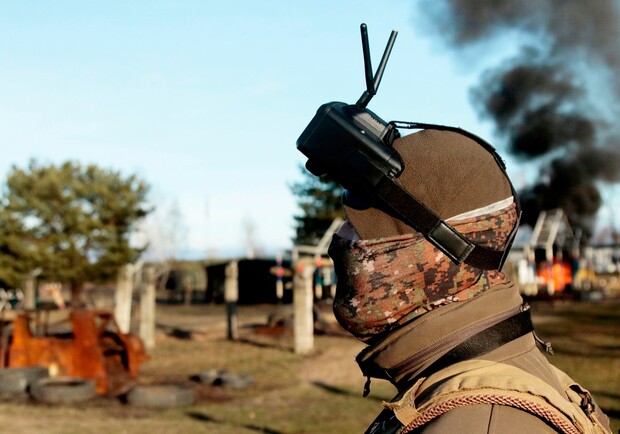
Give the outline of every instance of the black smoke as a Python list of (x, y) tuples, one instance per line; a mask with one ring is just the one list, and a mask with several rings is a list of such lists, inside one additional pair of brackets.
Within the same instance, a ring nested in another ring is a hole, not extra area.
[[(420, 9), (441, 39), (454, 51), (476, 47), (483, 50), (487, 43), (502, 38), (521, 45), (519, 54), (486, 71), (478, 84), (471, 92), (473, 102), (480, 115), (494, 122), (497, 135), (505, 140), (508, 151), (523, 162), (537, 162), (540, 167), (539, 179), (521, 191), (520, 196), (524, 211), (523, 222), (533, 225), (541, 210), (563, 208), (572, 224), (588, 233), (592, 231), (595, 216), (602, 203), (600, 183), (620, 181), (620, 130), (617, 125), (620, 113), (620, 0), (540, 0), (533, 2), (518, 0), (422, 0)], [(594, 90), (606, 98), (605, 104), (593, 100)]]

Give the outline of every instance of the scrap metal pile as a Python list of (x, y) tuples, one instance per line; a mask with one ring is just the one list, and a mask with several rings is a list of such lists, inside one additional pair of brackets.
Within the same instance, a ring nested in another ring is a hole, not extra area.
[(52, 377), (82, 379), (94, 382), (96, 394), (115, 397), (124, 394), (134, 386), (139, 370), (140, 364), (148, 358), (140, 338), (130, 333), (121, 333), (111, 311), (76, 309), (70, 311), (68, 317), (60, 324), (54, 324), (55, 331), (50, 333), (49, 317), (40, 311), (20, 313), (10, 324), (13, 330), (3, 330), (0, 345), (0, 368), (42, 367), (47, 369)]

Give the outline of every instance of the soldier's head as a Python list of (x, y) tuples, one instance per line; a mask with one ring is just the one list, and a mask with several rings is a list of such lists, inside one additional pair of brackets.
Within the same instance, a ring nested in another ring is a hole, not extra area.
[[(474, 297), (505, 277), (499, 271), (485, 270), (452, 260), (387, 207), (377, 203), (365, 205), (364, 198), (345, 197), (344, 204), (347, 220), (332, 242), (330, 254), (334, 260), (338, 279), (338, 286), (334, 309), (339, 322), (354, 335), (364, 341), (382, 335), (437, 306)], [(503, 250), (518, 223), (517, 201), (507, 175), (491, 152), (473, 139), (458, 132), (428, 129), (395, 140), (393, 147), (400, 154), (404, 167), (402, 174), (395, 180), (401, 187), (472, 242), (496, 250)]]

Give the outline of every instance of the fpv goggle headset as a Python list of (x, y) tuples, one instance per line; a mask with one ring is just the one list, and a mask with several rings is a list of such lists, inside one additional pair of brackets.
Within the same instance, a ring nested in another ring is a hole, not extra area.
[[(499, 270), (502, 266), (515, 234), (518, 222), (512, 232), (504, 250), (494, 250), (471, 242), (395, 182), (404, 169), (401, 158), (392, 146), (394, 140), (400, 137), (399, 128), (412, 129), (432, 129), (456, 132), (474, 140), (491, 154), (508, 179), (504, 162), (491, 145), (477, 136), (459, 128), (423, 123), (392, 121), (387, 123), (365, 107), (376, 93), (397, 34), (393, 29), (376, 73), (373, 75), (369, 49), (367, 25), (361, 24), (361, 32), (367, 89), (355, 104), (350, 105), (342, 102), (332, 102), (321, 105), (316, 114), (297, 141), (297, 148), (308, 157), (306, 168), (316, 176), (328, 175), (345, 189), (345, 195), (380, 202), (400, 219), (414, 228), (452, 260), (457, 263), (464, 263), (480, 269)], [(516, 192), (509, 181), (515, 201), (519, 208)], [(520, 208), (517, 212), (520, 217)]]

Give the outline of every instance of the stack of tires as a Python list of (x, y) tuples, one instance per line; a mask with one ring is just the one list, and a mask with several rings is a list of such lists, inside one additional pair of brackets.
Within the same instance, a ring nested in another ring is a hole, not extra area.
[[(88, 379), (64, 377), (49, 377), (48, 369), (44, 367), (19, 367), (15, 368), (0, 368), (0, 394), (20, 394), (26, 396), (30, 395), (36, 402), (48, 404), (71, 404), (84, 402), (96, 397), (96, 386), (95, 381)], [(182, 407), (194, 404), (196, 399), (194, 389), (190, 387), (171, 385), (144, 385), (134, 387), (124, 398), (128, 404), (141, 407), (162, 408)]]
[(0, 393), (13, 394), (18, 393), (27, 393), (32, 383), (33, 383), (40, 379), (48, 377), (48, 368), (35, 366), (33, 367), (26, 367), (4, 368), (0, 369)]
[(60, 404), (81, 402), (93, 398), (96, 394), (94, 381), (86, 379), (59, 377), (49, 377), (48, 369), (44, 367), (31, 366), (33, 367), (24, 367), (6, 368), (0, 369), (0, 393), (9, 394), (29, 394), (38, 402), (50, 404)]

